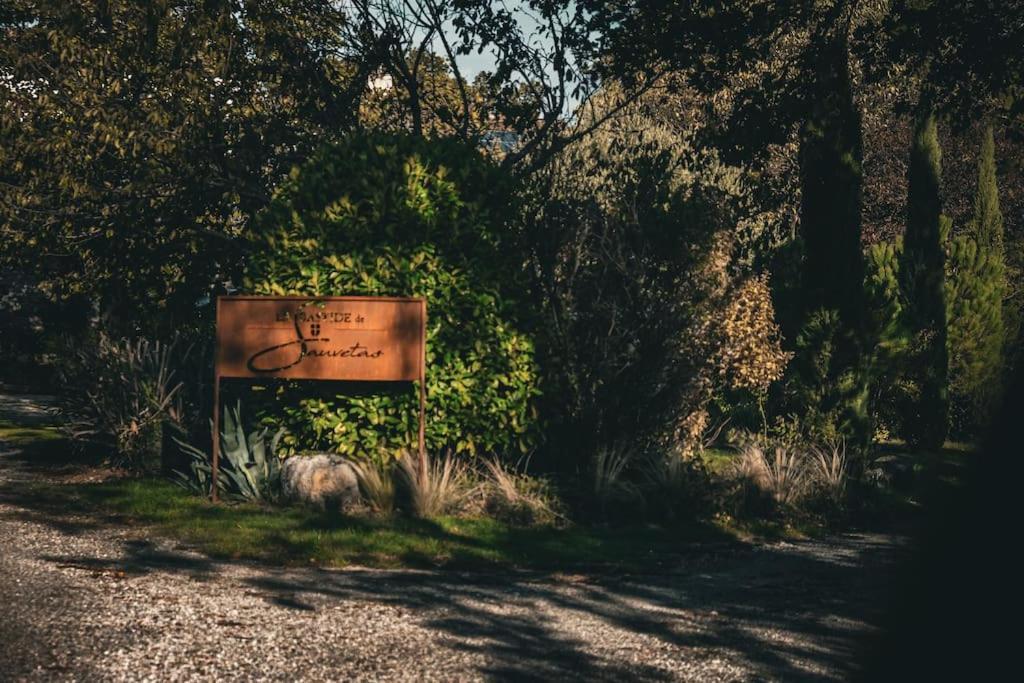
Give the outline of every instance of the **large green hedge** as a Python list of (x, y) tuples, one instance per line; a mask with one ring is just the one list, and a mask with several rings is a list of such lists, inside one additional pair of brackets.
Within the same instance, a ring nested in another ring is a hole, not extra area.
[[(245, 292), (260, 295), (351, 295), (424, 296), (428, 302), (427, 359), (427, 445), (431, 451), (510, 454), (530, 450), (536, 434), (533, 401), (539, 390), (533, 342), (525, 327), (517, 294), (522, 262), (501, 232), (504, 180), (497, 170), (473, 150), (454, 142), (417, 140), (401, 136), (366, 136), (323, 148), (304, 167), (296, 168), (252, 230), (252, 251), (246, 264)], [(285, 444), (290, 449), (324, 448), (359, 457), (383, 457), (415, 443), (417, 393), (410, 387), (367, 387), (330, 382), (294, 382), (271, 387), (268, 417), (288, 428)]]

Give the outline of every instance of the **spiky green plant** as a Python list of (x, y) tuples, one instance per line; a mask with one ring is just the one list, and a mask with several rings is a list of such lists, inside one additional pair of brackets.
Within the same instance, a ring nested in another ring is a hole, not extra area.
[[(273, 501), (277, 499), (280, 488), (280, 460), (276, 454), (277, 447), (284, 430), (280, 430), (267, 442), (268, 429), (253, 430), (247, 436), (241, 416), (241, 403), (225, 410), (223, 427), (220, 434), (220, 452), (218, 486), (218, 493), (221, 497), (255, 501)], [(185, 442), (176, 440), (179, 445), (191, 458), (189, 473), (175, 471), (177, 481), (188, 489), (208, 494), (212, 485), (211, 455)]]

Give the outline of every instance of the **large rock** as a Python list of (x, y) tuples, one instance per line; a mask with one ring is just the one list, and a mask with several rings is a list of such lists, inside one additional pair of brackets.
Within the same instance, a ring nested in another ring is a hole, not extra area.
[(340, 456), (333, 454), (319, 454), (299, 455), (286, 458), (282, 464), (281, 478), (283, 495), (290, 502), (311, 505), (324, 510), (337, 510), (344, 511), (356, 506), (360, 500), (358, 482), (355, 469), (351, 462)]

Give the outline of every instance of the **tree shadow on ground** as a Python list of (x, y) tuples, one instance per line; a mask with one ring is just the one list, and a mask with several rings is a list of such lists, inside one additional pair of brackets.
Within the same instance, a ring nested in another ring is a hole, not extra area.
[[(899, 553), (886, 537), (846, 536), (827, 543), (790, 543), (766, 547), (722, 547), (681, 555), (669, 572), (643, 574), (595, 573), (567, 576), (548, 572), (496, 571), (487, 572), (284, 569), (255, 563), (217, 560), (168, 542), (123, 538), (116, 540), (121, 555), (106, 557), (49, 552), (39, 555), (45, 562), (96, 572), (122, 572), (130, 578), (155, 573), (181, 574), (199, 582), (228, 582), (220, 590), (251, 590), (273, 607), (313, 614), (342, 603), (376, 603), (402, 608), (418, 624), (436, 634), (436, 646), (479, 657), (479, 675), (528, 681), (567, 678), (575, 680), (671, 679), (699, 660), (728, 663), (727, 677), (751, 675), (757, 678), (809, 680), (850, 675), (856, 645), (876, 617), (887, 569)], [(6, 514), (49, 525), (67, 534), (126, 529), (124, 519), (96, 515), (92, 504), (78, 509), (69, 501), (35, 494), (21, 487), (31, 476), (15, 476), (0, 484), (0, 501), (10, 509)], [(60, 461), (22, 460), (24, 467), (61, 467)], [(426, 523), (423, 533), (447, 533)], [(339, 517), (328, 524), (352, 524)]]
[[(119, 569), (131, 576), (154, 572), (181, 573), (199, 581), (218, 581), (228, 574), (239, 591), (247, 587), (272, 606), (311, 613), (327, 610), (341, 603), (377, 603), (400, 608), (437, 637), (437, 646), (481, 657), (480, 674), (501, 679), (667, 680), (676, 677), (666, 665), (703, 659), (723, 660), (758, 678), (805, 681), (851, 674), (855, 648), (876, 617), (886, 569), (899, 552), (884, 538), (849, 537), (837, 539), (835, 548), (816, 543), (789, 544), (771, 549), (734, 550), (691, 558), (675, 572), (660, 574), (563, 576), (548, 573), (507, 571), (487, 572), (284, 569), (245, 563), (213, 561), (201, 554), (162, 548), (146, 542), (124, 542), (121, 558), (43, 556), (46, 561), (100, 571)], [(634, 633), (648, 637), (645, 644), (630, 643)]]

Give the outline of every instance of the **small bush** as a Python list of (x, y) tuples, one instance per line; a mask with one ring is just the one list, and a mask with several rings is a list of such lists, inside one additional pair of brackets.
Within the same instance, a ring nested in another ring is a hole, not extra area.
[(848, 477), (848, 462), (845, 443), (840, 441), (827, 446), (814, 446), (809, 449), (809, 457), (812, 486), (830, 500), (837, 502), (842, 500), (845, 494)]
[(399, 481), (406, 496), (410, 513), (417, 517), (424, 518), (436, 517), (459, 510), (471, 497), (476, 488), (466, 466), (457, 460), (450, 452), (441, 460), (427, 457), (424, 468), (420, 470), (418, 457), (407, 452), (398, 458), (397, 472)]
[(161, 463), (164, 424), (180, 422), (181, 408), (178, 398), (182, 383), (175, 380), (172, 362), (176, 344), (142, 339), (114, 339), (101, 332), (91, 339), (66, 341), (63, 364), (58, 371), (62, 409), (67, 418), (64, 426), (75, 441), (97, 441), (114, 448), (112, 463), (141, 471), (158, 470)]
[(591, 473), (591, 492), (595, 500), (603, 506), (613, 502), (620, 502), (638, 499), (641, 494), (639, 488), (625, 477), (629, 465), (636, 460), (636, 450), (627, 444), (613, 444), (599, 447), (593, 459)]
[(734, 465), (733, 478), (739, 513), (754, 516), (771, 516), (795, 514), (808, 514), (830, 518), (842, 513), (846, 508), (848, 485), (850, 478), (850, 462), (844, 441), (837, 441), (827, 445), (799, 446), (792, 442), (778, 442), (768, 445), (752, 440), (743, 445)]

